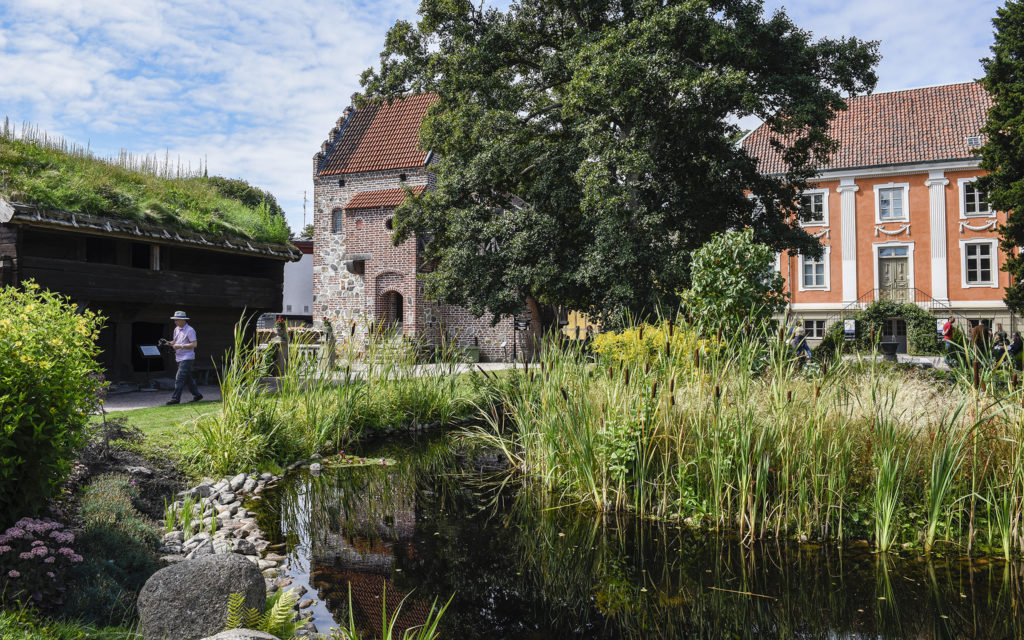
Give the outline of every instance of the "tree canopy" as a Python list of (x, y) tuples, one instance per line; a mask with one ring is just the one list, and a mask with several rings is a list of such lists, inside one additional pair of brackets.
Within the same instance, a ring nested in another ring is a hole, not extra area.
[(1014, 311), (1024, 311), (1024, 293), (1019, 284), (1024, 276), (1024, 258), (1012, 249), (1024, 245), (1024, 4), (1015, 0), (1011, 0), (998, 10), (993, 22), (995, 29), (995, 41), (991, 48), (992, 56), (981, 60), (985, 74), (980, 81), (994, 102), (982, 132), (987, 139), (981, 148), (981, 167), (990, 172), (978, 180), (977, 185), (981, 191), (987, 191), (990, 204), (997, 210), (1010, 212), (1006, 223), (1000, 228), (1002, 246), (1007, 255), (1004, 269), (1012, 275), (1014, 284), (1005, 291), (1005, 302)]
[[(516, 313), (528, 299), (594, 312), (621, 310), (644, 314), (661, 304), (674, 305), (689, 283), (691, 254), (715, 233), (749, 227), (759, 243), (817, 253), (821, 247), (794, 222), (796, 193), (814, 173), (815, 159), (828, 155), (836, 144), (827, 135), (828, 125), (848, 95), (872, 90), (878, 45), (850, 38), (815, 40), (780, 11), (766, 17), (760, 0), (519, 0), (504, 11), (477, 8), (469, 0), (421, 0), (419, 23), (398, 22), (388, 32), (379, 67), (363, 73), (364, 99), (395, 98), (409, 93), (434, 92), (439, 96), (421, 129), (421, 144), (435, 153), (436, 187), (397, 209), (395, 218), (396, 242), (417, 234), (429, 239), (426, 250), (435, 268), (425, 276), (428, 296), (469, 307), (473, 312)], [(735, 141), (745, 116), (758, 116), (773, 130), (790, 169), (786, 175), (765, 176)]]

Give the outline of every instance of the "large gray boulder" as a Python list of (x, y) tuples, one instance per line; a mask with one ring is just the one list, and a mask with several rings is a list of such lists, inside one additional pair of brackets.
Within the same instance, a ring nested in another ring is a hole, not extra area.
[(224, 629), (227, 615), (228, 598), (231, 593), (242, 593), (245, 597), (245, 607), (263, 610), (266, 599), (266, 588), (264, 578), (257, 566), (243, 557), (233, 554), (210, 555), (184, 561), (157, 571), (145, 584), (138, 598), (138, 607), (140, 618), (140, 630), (145, 640), (198, 640), (217, 633)]
[(265, 632), (245, 629), (231, 629), (203, 639), (204, 640), (280, 640), (275, 636)]

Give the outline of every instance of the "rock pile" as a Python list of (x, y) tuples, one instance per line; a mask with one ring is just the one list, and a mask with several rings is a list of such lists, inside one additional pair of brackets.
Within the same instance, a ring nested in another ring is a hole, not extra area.
[[(180, 512), (186, 499), (199, 501), (197, 507), (203, 509), (192, 522), (194, 531), (190, 531), (188, 539), (180, 527), (164, 534), (159, 552), (164, 554), (160, 559), (166, 564), (171, 565), (208, 556), (235, 554), (251, 562), (262, 573), (267, 591), (271, 593), (290, 584), (292, 580), (281, 576), (287, 567), (287, 558), (275, 552), (284, 545), (270, 545), (254, 516), (243, 504), (261, 500), (261, 494), (281, 478), (270, 473), (250, 474), (241, 473), (233, 477), (216, 480), (206, 480), (198, 485), (179, 493), (173, 507)], [(307, 622), (298, 635), (314, 634), (317, 630), (311, 620)], [(310, 602), (296, 616), (301, 620), (313, 616), (308, 610)]]

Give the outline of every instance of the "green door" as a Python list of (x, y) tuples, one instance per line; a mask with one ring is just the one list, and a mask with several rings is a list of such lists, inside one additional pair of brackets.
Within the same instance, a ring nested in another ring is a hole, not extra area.
[(879, 250), (878, 268), (879, 272), (879, 298), (899, 302), (911, 302), (909, 274), (909, 259), (907, 247), (885, 247)]

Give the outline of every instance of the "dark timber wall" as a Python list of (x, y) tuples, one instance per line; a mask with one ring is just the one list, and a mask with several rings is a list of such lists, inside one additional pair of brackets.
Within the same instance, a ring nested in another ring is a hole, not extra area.
[[(186, 310), (198, 335), (197, 364), (200, 371), (214, 369), (232, 343), (234, 328), (241, 318), (281, 308), (284, 260), (162, 244), (157, 244), (14, 225), (0, 225), (0, 259), (7, 253), (18, 258), (18, 269), (14, 282), (33, 279), (43, 287), (64, 294), (73, 301), (108, 318), (99, 340), (109, 380), (140, 379), (146, 377), (146, 362), (137, 356), (139, 344), (153, 344), (160, 336), (170, 338), (174, 326), (169, 318), (175, 310)], [(149, 362), (155, 378), (174, 375), (173, 357), (165, 354), (164, 361)]]

